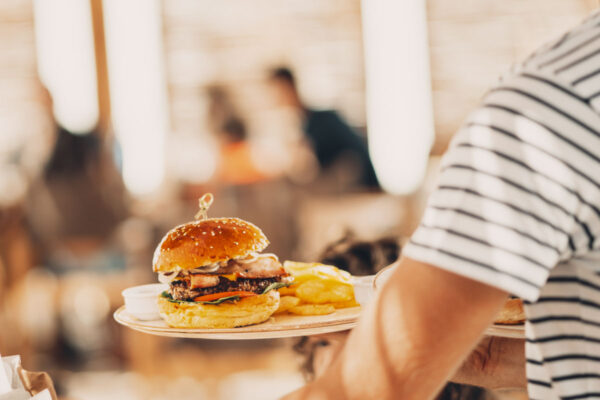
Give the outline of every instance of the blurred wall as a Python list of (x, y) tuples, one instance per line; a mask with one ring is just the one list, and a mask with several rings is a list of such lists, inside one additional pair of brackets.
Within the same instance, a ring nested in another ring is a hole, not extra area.
[[(296, 68), (303, 96), (316, 106), (337, 108), (356, 126), (365, 126), (363, 51), (359, 0), (335, 1), (278, 1), (274, 0), (213, 2), (209, 0), (170, 0), (163, 3), (166, 59), (173, 130), (180, 134), (195, 134), (206, 131), (202, 112), (206, 107), (202, 93), (207, 85), (217, 82), (231, 87), (242, 111), (249, 116), (251, 130), (259, 133), (264, 127), (258, 112), (267, 108), (263, 83), (266, 68), (279, 63), (287, 63)], [(598, 0), (427, 0), (432, 83), (436, 133), (437, 137), (434, 154), (442, 153), (450, 138), (490, 85), (514, 63), (521, 60), (534, 50), (576, 24), (599, 4)]]
[(50, 150), (51, 142), (52, 122), (49, 112), (49, 98), (42, 88), (37, 76), (36, 56), (33, 20), (33, 8), (31, 0), (2, 0), (0, 4), (0, 208), (13, 206), (21, 201), (27, 189), (27, 181), (37, 174)]
[(42, 87), (37, 77), (36, 59), (33, 18), (33, 8), (31, 0), (5, 0), (0, 2), (0, 326), (12, 328), (0, 335), (0, 353), (17, 352), (27, 341), (17, 325), (17, 311), (7, 303), (7, 296), (16, 290), (17, 283), (23, 282), (28, 271), (35, 263), (35, 257), (24, 222), (25, 218), (21, 205), (28, 188), (29, 181), (37, 177), (50, 150), (53, 127), (51, 118), (49, 97)]
[(435, 125), (437, 138), (434, 153), (442, 153), (449, 141), (467, 115), (477, 104), (492, 83), (514, 63), (521, 61), (530, 53), (575, 25), (600, 4), (597, 0), (462, 0), (458, 1), (438, 0), (428, 0), (427, 4)]
[(178, 134), (201, 133), (206, 129), (202, 112), (206, 108), (205, 87), (216, 82), (229, 87), (241, 110), (249, 119), (250, 130), (260, 135), (262, 128), (261, 112), (269, 107), (264, 81), (270, 68), (279, 64), (290, 64), (297, 72), (301, 93), (309, 103), (317, 106), (338, 108), (354, 125), (363, 126), (365, 122), (363, 56), (361, 33), (360, 2), (356, 0), (344, 1), (233, 0), (222, 2), (207, 0), (169, 0), (163, 2), (166, 61), (173, 131)]

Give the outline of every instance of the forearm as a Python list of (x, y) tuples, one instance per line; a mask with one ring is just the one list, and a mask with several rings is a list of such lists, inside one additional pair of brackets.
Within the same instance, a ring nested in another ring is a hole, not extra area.
[[(364, 313), (358, 325), (351, 334), (343, 351), (330, 369), (320, 379), (287, 399), (347, 398), (352, 399), (376, 398), (431, 399), (459, 367), (463, 359), (475, 344), (502, 304), (505, 296), (501, 291), (408, 259), (403, 259), (399, 268)], [(472, 299), (477, 299), (478, 305), (472, 305)]]

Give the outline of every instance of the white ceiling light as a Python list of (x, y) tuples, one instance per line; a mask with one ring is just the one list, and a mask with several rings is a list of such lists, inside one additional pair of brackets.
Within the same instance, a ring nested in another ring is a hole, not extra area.
[(367, 92), (367, 114), (370, 152), (378, 178), (384, 190), (394, 194), (408, 194), (416, 190), (421, 184), (425, 174), (427, 162), (434, 136), (434, 128), (433, 119), (425, 5), (425, 0), (371, 0), (362, 2), (363, 27)]
[(87, 133), (97, 125), (99, 113), (98, 108), (94, 45), (89, 1), (73, 0), (34, 0), (34, 14), (39, 77), (53, 97), (54, 114), (57, 121), (68, 130), (75, 133)]
[(168, 128), (166, 86), (163, 70), (161, 7), (160, 0), (103, 0), (107, 55), (111, 100), (112, 122), (122, 148), (124, 182), (129, 191), (138, 196), (151, 194), (159, 188), (165, 175), (165, 139)]

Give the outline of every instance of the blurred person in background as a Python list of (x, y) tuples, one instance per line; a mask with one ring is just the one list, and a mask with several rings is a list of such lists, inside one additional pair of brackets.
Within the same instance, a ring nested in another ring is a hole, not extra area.
[[(32, 178), (25, 201), (28, 225), (38, 248), (41, 263), (45, 263), (61, 250), (72, 249), (75, 253), (103, 246), (116, 227), (128, 214), (125, 190), (117, 165), (120, 157), (118, 144), (113, 136), (103, 134), (95, 129), (88, 132), (71, 132), (60, 125), (52, 115), (51, 126), (54, 132), (53, 140), (49, 142), (49, 152), (40, 160), (41, 172)], [(53, 111), (53, 100), (49, 90), (44, 90), (45, 106), (49, 111)]]
[[(504, 76), (498, 85), (491, 89), (454, 138), (443, 160), (439, 183), (429, 199), (426, 212), (386, 284), (381, 287), (330, 364), (318, 379), (285, 399), (387, 399), (422, 400), (434, 398), (446, 382), (452, 379), (492, 388), (526, 388), (530, 399), (600, 399), (600, 257), (598, 236), (600, 232), (600, 70), (600, 12), (596, 11), (583, 23), (540, 49)], [(523, 298), (526, 317), (525, 340), (482, 336), (504, 306), (509, 294)]]
[(220, 147), (220, 156), (215, 177), (217, 184), (232, 185), (249, 184), (259, 182), (270, 178), (269, 176), (257, 168), (252, 153), (247, 131), (246, 124), (231, 100), (229, 95), (225, 88), (218, 86), (214, 86), (208, 89), (209, 104), (208, 111), (208, 126), (216, 137)]
[[(29, 328), (38, 327), (39, 333), (47, 331), (44, 341), (53, 343), (47, 350), (52, 351), (55, 361), (73, 363), (101, 362), (114, 356), (106, 350), (114, 350), (114, 338), (106, 321), (110, 314), (110, 299), (111, 277), (118, 273), (122, 279), (127, 266), (126, 255), (117, 239), (118, 227), (129, 215), (125, 189), (114, 161), (110, 140), (96, 131), (75, 134), (56, 124), (57, 134), (53, 149), (41, 176), (33, 182), (27, 196), (26, 211), (27, 224), (35, 247), (39, 267), (32, 271), (21, 295), (21, 303), (29, 307), (36, 307), (46, 317), (31, 321), (30, 313), (25, 314), (24, 322)], [(44, 349), (37, 348), (37, 354), (44, 354)], [(106, 356), (102, 360), (97, 355)], [(33, 331), (31, 335), (40, 335)]]
[[(112, 248), (111, 238), (114, 230), (127, 213), (124, 191), (105, 139), (94, 132), (76, 135), (59, 126), (52, 116), (52, 99), (48, 91), (41, 88), (40, 105), (48, 115), (46, 123), (47, 132), (37, 132), (35, 137), (14, 148), (9, 158), (15, 167), (25, 171), (21, 176), (26, 179), (22, 186), (15, 187), (22, 191), (20, 198), (7, 208), (0, 200), (0, 325), (12, 327), (2, 335), (1, 352), (18, 353), (32, 364), (42, 368), (55, 368), (44, 364), (50, 359), (45, 357), (52, 353), (59, 360), (65, 360), (79, 352), (103, 345), (111, 346), (103, 319), (107, 314), (98, 313), (94, 318), (87, 318), (94, 311), (100, 311), (106, 304), (106, 296), (98, 287), (101, 283), (93, 278), (84, 284), (81, 280), (70, 288), (65, 282), (78, 273), (92, 270), (96, 273), (123, 266), (122, 260)], [(44, 149), (34, 150), (42, 145)]]
[(350, 169), (353, 173), (354, 185), (370, 188), (378, 188), (378, 182), (370, 159), (366, 142), (338, 113), (332, 110), (316, 110), (305, 104), (300, 97), (296, 84), (296, 79), (291, 69), (283, 66), (272, 69), (269, 74), (269, 83), (273, 91), (277, 106), (291, 108), (298, 114), (302, 125), (302, 129), (312, 147), (322, 172), (327, 172), (341, 164), (344, 169)]
[(54, 259), (54, 255), (65, 250), (74, 255), (86, 256), (101, 250), (120, 222), (128, 215), (124, 189), (120, 176), (97, 132), (75, 134), (57, 126), (57, 137), (52, 153), (45, 167), (43, 178), (33, 183), (28, 200), (28, 208), (29, 222), (47, 261)]
[(219, 133), (220, 144), (221, 144), (220, 162), (217, 169), (217, 178), (221, 183), (236, 184), (251, 184), (271, 178), (258, 169), (254, 163), (250, 146), (247, 140), (247, 133), (245, 123), (240, 119), (229, 119), (222, 127)]
[(52, 103), (50, 94), (37, 79), (27, 88), (31, 101), (27, 104), (26, 115), (19, 115), (18, 108), (6, 107), (1, 111), (7, 113), (1, 116), (6, 121), (7, 114), (27, 120), (15, 135), (10, 129), (0, 132), (0, 327), (11, 327), (3, 330), (0, 340), (0, 353), (19, 353), (26, 357), (32, 354), (32, 349), (26, 345), (32, 341), (22, 325), (23, 315), (20, 308), (23, 304), (18, 296), (29, 275), (39, 260), (35, 245), (31, 237), (25, 205), (32, 182), (39, 179), (45, 161), (50, 153), (55, 136), (53, 120), (50, 110)]
[(31, 87), (33, 92), (30, 96), (37, 101), (37, 107), (30, 109), (27, 117), (34, 119), (28, 126), (29, 130), (21, 131), (15, 136), (4, 132), (0, 133), (0, 274), (4, 279), (0, 278), (0, 282), (11, 283), (21, 280), (36, 261), (31, 241), (27, 227), (25, 205), (32, 182), (38, 180), (43, 172), (44, 164), (52, 150), (53, 143), (56, 139), (54, 128), (54, 120), (51, 114), (52, 100), (50, 92), (37, 80)]
[[(177, 222), (187, 221), (197, 212), (198, 198), (208, 191), (214, 193), (216, 200), (210, 211), (210, 216), (235, 216), (251, 221), (260, 226), (267, 235), (280, 238), (271, 245), (271, 251), (276, 252), (283, 257), (291, 255), (296, 243), (294, 233), (294, 207), (289, 205), (294, 202), (291, 185), (285, 174), (287, 165), (278, 162), (281, 158), (290, 159), (289, 153), (275, 151), (267, 146), (262, 152), (258, 151), (256, 132), (249, 132), (246, 115), (238, 105), (235, 91), (231, 88), (217, 83), (206, 88), (201, 94), (206, 97), (206, 127), (215, 143), (214, 150), (217, 154), (215, 172), (208, 182), (186, 184), (182, 189), (184, 203), (180, 210), (180, 216)], [(276, 164), (272, 169), (265, 166)]]

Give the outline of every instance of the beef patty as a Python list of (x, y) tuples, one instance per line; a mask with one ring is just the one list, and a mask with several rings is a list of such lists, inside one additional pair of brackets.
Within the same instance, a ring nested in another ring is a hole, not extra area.
[(219, 283), (215, 286), (204, 288), (200, 288), (190, 289), (190, 280), (178, 280), (171, 282), (169, 291), (173, 299), (183, 301), (192, 301), (195, 297), (216, 293), (235, 291), (247, 291), (261, 294), (270, 284), (284, 280), (284, 277), (278, 277), (254, 279), (246, 278), (238, 278), (235, 282), (219, 276)]

